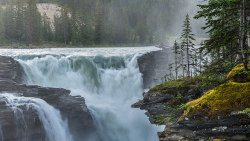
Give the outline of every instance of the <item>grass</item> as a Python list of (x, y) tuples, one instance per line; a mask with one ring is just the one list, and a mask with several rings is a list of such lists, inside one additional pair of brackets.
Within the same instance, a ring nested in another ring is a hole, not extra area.
[(155, 119), (156, 119), (155, 124), (159, 125), (163, 125), (170, 122), (174, 120), (173, 117), (166, 115), (161, 115), (159, 116), (150, 116)]
[(201, 81), (201, 77), (197, 77), (199, 76), (192, 78), (193, 79), (187, 78), (181, 79), (169, 81), (162, 84), (156, 86), (149, 90), (149, 93), (157, 92), (162, 93), (169, 93), (177, 95), (177, 94), (181, 93), (181, 94), (186, 92), (187, 91), (191, 88), (193, 88), (198, 87), (198, 83)]

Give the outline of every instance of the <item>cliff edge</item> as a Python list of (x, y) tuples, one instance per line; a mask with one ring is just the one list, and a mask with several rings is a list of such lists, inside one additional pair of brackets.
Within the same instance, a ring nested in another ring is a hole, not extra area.
[[(69, 129), (72, 135), (74, 140), (87, 140), (100, 141), (99, 135), (97, 134), (95, 126), (93, 120), (87, 107), (84, 98), (80, 97), (75, 97), (71, 96), (69, 90), (54, 88), (47, 88), (36, 86), (29, 86), (22, 84), (22, 77), (23, 71), (21, 67), (18, 62), (11, 58), (7, 57), (0, 56), (0, 95), (3, 93), (13, 93), (20, 97), (29, 97), (42, 99), (55, 108), (60, 111), (62, 117), (68, 121)], [(22, 118), (28, 121), (25, 133), (22, 126), (20, 127), (19, 123), (15, 121), (17, 117), (14, 113), (13, 109), (9, 107), (7, 103), (5, 98), (1, 97), (0, 98), (0, 140), (7, 141), (18, 141), (22, 140), (29, 141), (40, 140), (42, 141), (46, 139), (46, 135), (42, 124), (38, 116), (34, 111), (23, 108), (24, 115)]]

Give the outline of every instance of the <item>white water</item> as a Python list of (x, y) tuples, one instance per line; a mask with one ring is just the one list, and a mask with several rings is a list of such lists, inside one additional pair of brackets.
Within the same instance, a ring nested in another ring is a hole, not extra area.
[(100, 48), (78, 49), (49, 49), (27, 50), (1, 50), (0, 54), (15, 57), (22, 65), (26, 74), (25, 83), (29, 84), (33, 84), (50, 87), (59, 87), (71, 90), (71, 95), (78, 95), (82, 96), (86, 99), (87, 105), (90, 109), (95, 120), (96, 125), (103, 140), (106, 141), (158, 141), (157, 132), (163, 129), (161, 127), (157, 127), (149, 122), (143, 111), (131, 108), (131, 105), (142, 98), (143, 89), (142, 76), (138, 69), (137, 60), (138, 56), (151, 51), (158, 50), (157, 48), (151, 47), (145, 47), (143, 48)]
[(23, 113), (23, 107), (26, 107), (26, 111), (29, 111), (30, 109), (35, 110), (45, 130), (47, 137), (49, 141), (71, 141), (71, 135), (68, 130), (68, 125), (66, 121), (62, 120), (62, 118), (60, 112), (51, 106), (43, 100), (37, 98), (25, 97), (19, 97), (14, 94), (4, 93), (0, 93), (0, 98), (4, 98), (8, 107), (12, 108), (16, 117), (18, 121), (18, 122), (22, 122), (22, 127), (23, 125), (25, 129), (27, 126), (26, 122), (30, 122), (29, 121), (25, 121)]

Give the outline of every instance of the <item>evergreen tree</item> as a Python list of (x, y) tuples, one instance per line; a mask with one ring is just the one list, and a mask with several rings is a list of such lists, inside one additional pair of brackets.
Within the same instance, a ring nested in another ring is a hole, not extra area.
[(26, 41), (27, 45), (32, 44), (36, 44), (40, 42), (41, 38), (41, 17), (40, 13), (39, 13), (36, 5), (36, 1), (34, 0), (29, 0), (25, 15), (26, 25)]
[(68, 12), (66, 8), (67, 7), (63, 7), (61, 11), (62, 16), (61, 17), (62, 22), (63, 32), (64, 45), (65, 45), (69, 44), (70, 40), (70, 25), (69, 21)]
[[(240, 7), (240, 49), (242, 53), (241, 55), (242, 57), (242, 63), (243, 61), (245, 71), (248, 71), (248, 56), (247, 34), (247, 15), (246, 11), (247, 13), (246, 7), (247, 9), (247, 1), (245, 0), (241, 0)], [(246, 51), (247, 53), (245, 53)]]
[(24, 17), (25, 7), (24, 2), (23, 0), (19, 0), (17, 1), (16, 2), (15, 17), (15, 27), (14, 29), (16, 33), (16, 39), (20, 42), (24, 41), (25, 39), (25, 28)]
[(71, 0), (70, 6), (70, 10), (71, 16), (70, 22), (71, 40), (73, 45), (76, 45), (79, 41), (79, 32), (81, 24), (80, 22), (85, 22), (83, 21), (79, 21), (79, 17), (78, 17), (79, 15), (76, 8), (74, 0)]
[(101, 4), (100, 0), (97, 3), (96, 10), (95, 25), (95, 39), (94, 39), (96, 44), (98, 44), (102, 43), (103, 38), (104, 24), (104, 18), (103, 11), (102, 2)]
[(240, 54), (239, 51), (247, 52), (246, 41), (246, 24), (244, 20), (249, 14), (250, 5), (250, 1), (240, 0), (209, 0), (207, 4), (199, 5), (201, 9), (195, 17), (196, 18), (206, 18), (206, 26), (202, 28), (207, 30), (210, 36), (209, 40), (205, 41), (205, 42), (202, 48), (205, 49), (207, 53), (211, 53), (212, 55), (213, 64), (217, 65), (218, 69), (221, 69), (222, 63), (228, 61), (232, 63), (231, 67), (227, 69), (230, 70), (233, 66), (233, 62), (232, 60), (236, 59), (236, 55), (241, 56), (242, 59), (245, 65), (246, 70), (247, 58), (247, 54), (245, 53)]
[(64, 45), (66, 45), (70, 44), (71, 40), (71, 25), (70, 27), (71, 20), (70, 20), (68, 11), (66, 7), (62, 7), (61, 10), (61, 14), (60, 16), (56, 16), (54, 17), (55, 21), (54, 20), (55, 34), (55, 38), (57, 42), (64, 43)]
[(5, 42), (5, 33), (4, 35), (5, 32), (3, 18), (3, 11), (2, 6), (0, 1), (0, 45), (3, 45)]
[[(3, 26), (2, 28), (6, 41), (20, 43), (26, 42), (28, 44), (37, 44), (44, 43), (41, 41), (55, 41), (59, 43), (78, 45), (80, 44), (87, 45), (95, 43), (96, 44), (100, 44), (104, 43), (111, 44), (127, 44), (131, 43), (136, 44), (148, 44), (164, 42), (166, 38), (166, 32), (173, 33), (173, 32), (169, 27), (175, 20), (172, 18), (179, 18), (174, 16), (179, 8), (185, 6), (188, 0), (162, 0), (153, 1), (151, 0), (147, 1), (141, 0), (106, 0), (5, 0), (1, 1), (6, 5), (3, 16)], [(41, 14), (37, 11), (36, 2), (46, 2), (58, 4), (62, 9), (58, 17), (55, 18), (54, 26), (50, 29), (48, 25), (49, 20), (42, 12)], [(53, 32), (54, 37), (51, 37), (51, 31)]]
[(174, 64), (175, 78), (177, 81), (178, 77), (178, 70), (180, 61), (179, 63), (180, 58), (179, 60), (180, 56), (179, 58), (180, 52), (180, 47), (179, 47), (177, 42), (176, 41), (175, 39), (174, 48), (173, 46), (174, 60)]
[(5, 38), (10, 42), (14, 41), (15, 39), (15, 35), (16, 33), (14, 29), (15, 29), (15, 22), (16, 24), (15, 19), (14, 4), (12, 1), (8, 6), (7, 4), (5, 11), (4, 9), (3, 21), (5, 33)]
[(180, 66), (182, 69), (182, 76), (184, 79), (186, 70), (185, 58), (184, 60), (185, 54), (185, 49), (183, 45), (181, 45), (180, 56)]
[(195, 35), (192, 33), (192, 29), (190, 25), (190, 19), (188, 14), (187, 13), (186, 18), (183, 25), (183, 30), (181, 35), (182, 43), (182, 48), (184, 48), (186, 52), (186, 58), (187, 72), (187, 76), (190, 76), (190, 66), (192, 65), (191, 63), (191, 59), (190, 61), (192, 54), (191, 50), (194, 48), (194, 44), (193, 41), (195, 40), (193, 36)]
[(192, 57), (192, 61), (193, 73), (196, 77), (198, 74), (198, 64), (199, 66), (198, 61), (199, 55), (197, 50), (199, 49), (194, 48), (192, 52), (193, 52)]
[(49, 19), (47, 15), (44, 13), (44, 15), (42, 17), (42, 27), (41, 31), (42, 33), (42, 37), (43, 41), (47, 41), (49, 42), (53, 41), (53, 32), (51, 28), (51, 24)]

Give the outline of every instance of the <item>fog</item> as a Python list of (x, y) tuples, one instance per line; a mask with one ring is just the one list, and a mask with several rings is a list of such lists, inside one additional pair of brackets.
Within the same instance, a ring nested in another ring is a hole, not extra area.
[[(3, 31), (5, 28), (5, 38), (6, 40), (26, 42), (28, 41), (34, 44), (39, 44), (43, 41), (52, 42), (63, 43), (66, 45), (71, 44), (92, 45), (90, 44), (99, 45), (114, 45), (129, 44), (150, 45), (164, 43), (168, 45), (172, 45), (174, 40), (179, 38), (182, 30), (182, 27), (186, 14), (190, 15), (193, 32), (196, 36), (196, 38), (203, 38), (208, 37), (202, 29), (200, 28), (205, 25), (202, 19), (197, 20), (193, 19), (198, 10), (197, 4), (201, 4), (205, 0), (37, 0), (38, 10), (42, 18), (38, 17), (30, 17), (28, 16), (36, 11), (31, 11), (25, 12), (26, 8), (23, 9), (19, 7), (24, 7), (28, 5), (32, 6), (32, 0), (23, 0), (18, 2), (14, 0), (10, 3), (10, 0), (1, 0), (3, 7), (7, 7), (9, 5), (18, 5), (19, 8), (10, 7), (3, 11), (4, 14), (1, 16), (3, 24)], [(64, 14), (56, 14), (62, 17), (57, 17), (56, 22), (45, 21), (48, 18), (44, 17), (44, 11), (49, 19), (51, 19), (51, 15), (56, 15), (50, 12), (64, 12)], [(47, 12), (42, 9), (39, 3), (52, 3), (58, 5), (60, 10), (56, 9), (57, 6), (51, 6)], [(35, 39), (27, 39), (27, 37), (32, 37), (29, 34), (37, 36)], [(26, 33), (30, 27), (34, 28), (30, 33)], [(17, 26), (12, 22), (18, 22), (21, 23)], [(46, 25), (49, 22), (52, 24), (50, 28)], [(20, 35), (15, 35), (16, 31), (12, 30), (17, 30)], [(41, 31), (41, 36), (36, 35)], [(28, 23), (31, 21), (35, 21), (36, 22)], [(14, 13), (10, 13), (11, 10)], [(36, 33), (31, 32), (36, 31)]]

